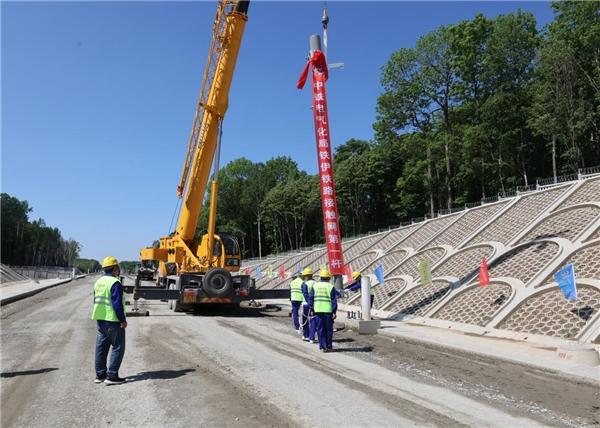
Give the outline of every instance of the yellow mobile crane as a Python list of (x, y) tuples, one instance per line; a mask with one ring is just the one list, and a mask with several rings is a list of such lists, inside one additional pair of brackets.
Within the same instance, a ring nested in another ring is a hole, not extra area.
[[(248, 275), (231, 276), (231, 272), (239, 272), (241, 259), (237, 239), (231, 235), (215, 234), (217, 201), (221, 127), (228, 105), (228, 96), (238, 54), (247, 20), (249, 1), (219, 0), (208, 59), (205, 69), (199, 98), (189, 141), (180, 183), (177, 188), (177, 193), (182, 202), (176, 230), (168, 236), (160, 238), (158, 248), (143, 248), (140, 252), (140, 259), (159, 261), (157, 287), (142, 286), (139, 276), (133, 289), (134, 298), (170, 300), (172, 309), (178, 311), (191, 308), (198, 304), (213, 303), (236, 305), (243, 299), (275, 297), (255, 289), (252, 281)], [(208, 231), (199, 241), (194, 238), (213, 161), (215, 165), (211, 186)]]

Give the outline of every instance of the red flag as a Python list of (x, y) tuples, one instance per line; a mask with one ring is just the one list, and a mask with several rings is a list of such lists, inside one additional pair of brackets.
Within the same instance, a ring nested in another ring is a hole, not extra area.
[(286, 275), (285, 269), (284, 265), (281, 265), (279, 269), (279, 276), (281, 279), (285, 279)]
[(489, 286), (490, 284), (490, 277), (489, 275), (487, 262), (485, 257), (483, 257), (481, 262), (479, 276), (479, 285), (482, 286)]

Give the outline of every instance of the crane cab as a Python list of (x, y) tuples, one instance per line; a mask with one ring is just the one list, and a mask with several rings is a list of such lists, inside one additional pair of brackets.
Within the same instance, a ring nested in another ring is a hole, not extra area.
[[(214, 236), (213, 261), (210, 263), (211, 267), (219, 267), (225, 269), (230, 272), (238, 272), (240, 268), (241, 260), (239, 245), (237, 240), (234, 236), (226, 234), (219, 234)], [(207, 260), (208, 256), (208, 245), (209, 237), (206, 233), (202, 238), (197, 253), (199, 259), (203, 260)]]

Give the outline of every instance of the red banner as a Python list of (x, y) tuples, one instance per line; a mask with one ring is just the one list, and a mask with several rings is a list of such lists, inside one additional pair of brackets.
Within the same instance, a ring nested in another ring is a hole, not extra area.
[(322, 52), (316, 51), (303, 71), (297, 86), (300, 90), (305, 83), (308, 67), (312, 65), (312, 91), (313, 99), (312, 103), (318, 159), (323, 220), (330, 272), (334, 275), (342, 275), (344, 271), (343, 253), (339, 223), (333, 169), (333, 163), (330, 139), (325, 83), (328, 77), (325, 58)]

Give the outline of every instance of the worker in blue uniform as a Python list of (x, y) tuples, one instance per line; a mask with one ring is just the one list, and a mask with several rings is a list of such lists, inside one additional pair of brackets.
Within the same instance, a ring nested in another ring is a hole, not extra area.
[(315, 283), (313, 279), (313, 272), (312, 268), (308, 267), (301, 272), (302, 280), (301, 290), (303, 298), (302, 321), (302, 328), (303, 340), (314, 344), (315, 337), (317, 318), (310, 316), (310, 308), (308, 302), (309, 294)]
[[(357, 271), (356, 271), (351, 274), (353, 275), (352, 276), (353, 282), (344, 288), (344, 290), (355, 292), (360, 291), (361, 289), (361, 273)], [(370, 294), (370, 307), (372, 308), (373, 307), (375, 294), (374, 291), (374, 286), (370, 286), (369, 292)]]
[(311, 311), (318, 320), (317, 328), (319, 343), (319, 349), (324, 352), (328, 352), (332, 350), (333, 332), (333, 324), (336, 317), (337, 307), (337, 293), (333, 285), (330, 283), (331, 275), (327, 269), (320, 270), (320, 281), (314, 284), (309, 296), (309, 304)]

